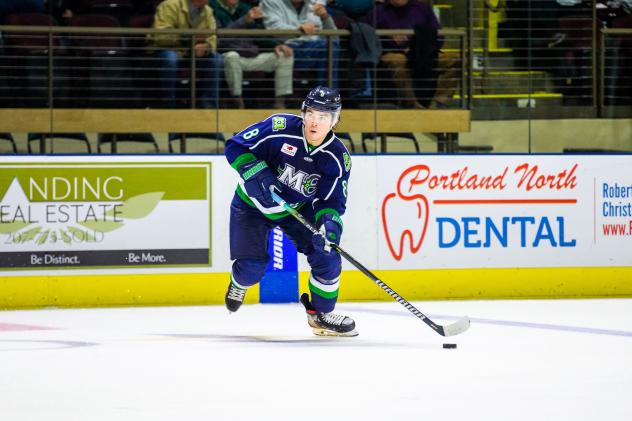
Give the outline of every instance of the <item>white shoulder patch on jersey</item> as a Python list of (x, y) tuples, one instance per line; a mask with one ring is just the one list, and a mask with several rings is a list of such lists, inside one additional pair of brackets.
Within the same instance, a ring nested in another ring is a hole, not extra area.
[(297, 151), (297, 147), (289, 144), (288, 143), (284, 143), (281, 149), (281, 152), (285, 154), (290, 156), (294, 156), (295, 155)]

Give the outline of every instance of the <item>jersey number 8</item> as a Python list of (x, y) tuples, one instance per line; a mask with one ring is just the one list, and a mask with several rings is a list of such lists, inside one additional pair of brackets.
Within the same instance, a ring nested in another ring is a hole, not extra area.
[(251, 130), (246, 132), (242, 135), (243, 138), (247, 140), (252, 139), (250, 138), (257, 136), (259, 133), (259, 129), (257, 128), (255, 128)]

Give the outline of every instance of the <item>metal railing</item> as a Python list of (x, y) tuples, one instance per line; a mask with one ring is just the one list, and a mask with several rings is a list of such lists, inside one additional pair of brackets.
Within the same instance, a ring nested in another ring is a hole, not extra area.
[(612, 113), (608, 111), (607, 107), (626, 106), (632, 106), (632, 28), (627, 29), (623, 28), (605, 28), (601, 30), (600, 45), (600, 53), (599, 104), (601, 112), (601, 116), (610, 116)]
[[(614, 78), (625, 78), (625, 74), (611, 67), (617, 62), (627, 62), (630, 52), (624, 48), (616, 49), (603, 42), (618, 33), (610, 29), (626, 19), (626, 12), (618, 3), (601, 0), (586, 0), (567, 7), (555, 1), (543, 0), (436, 0), (435, 3), (457, 3), (468, 6), (468, 15), (465, 25), (471, 31), (472, 91), (470, 95), (473, 101), (474, 118), (506, 119), (517, 118), (590, 118), (614, 114), (612, 109), (604, 111), (603, 107), (623, 105), (629, 106), (629, 101), (621, 97), (617, 103), (600, 97), (607, 95), (607, 87), (617, 83)], [(632, 117), (632, 110), (619, 107), (615, 115)]]
[[(4, 92), (0, 99), (2, 106), (69, 108), (77, 107), (90, 108), (124, 108), (165, 107), (159, 98), (163, 83), (159, 69), (162, 63), (154, 54), (161, 49), (144, 43), (147, 36), (170, 34), (177, 35), (186, 41), (173, 48), (180, 58), (188, 58), (177, 74), (176, 88), (179, 99), (178, 107), (196, 108), (199, 98), (198, 88), (201, 84), (210, 83), (216, 85), (220, 99), (228, 97), (226, 88), (220, 86), (222, 75), (221, 62), (215, 63), (214, 74), (207, 78), (198, 76), (199, 60), (195, 60), (194, 47), (197, 39), (212, 34), (205, 30), (160, 30), (148, 28), (102, 28), (47, 26), (0, 26), (5, 42), (0, 54), (0, 70), (5, 78), (28, 85), (21, 91), (21, 85), (0, 87)], [(358, 80), (352, 78), (353, 62), (346, 45), (350, 30), (322, 30), (319, 35), (327, 38), (326, 51), (320, 51), (322, 64), (326, 69), (326, 83), (338, 85), (352, 97), (351, 85)], [(468, 84), (466, 31), (454, 29), (444, 29), (438, 33), (457, 51), (445, 62), (454, 70), (449, 82), (455, 87), (454, 96), (459, 99), (450, 105), (454, 108), (468, 108), (468, 96), (466, 92)], [(370, 83), (369, 95), (360, 96), (353, 101), (359, 108), (375, 108), (398, 106), (391, 83), (390, 71), (379, 66), (365, 67), (367, 74), (365, 82)], [(219, 29), (217, 33), (221, 53), (227, 52), (220, 47), (224, 40), (241, 38), (271, 43), (303, 35), (298, 31), (254, 29), (248, 30)], [(294, 87), (307, 89), (313, 85), (313, 74), (303, 74), (295, 68)], [(379, 37), (413, 34), (413, 30), (377, 30)], [(245, 79), (245, 83), (259, 82), (260, 92), (267, 91), (272, 79), (255, 77), (254, 81)], [(259, 107), (272, 99), (268, 93), (251, 101)], [(441, 72), (434, 63), (432, 67), (433, 79)], [(413, 86), (430, 80), (413, 79)], [(304, 92), (294, 92), (299, 99)], [(19, 97), (20, 92), (28, 93), (23, 97)], [(223, 107), (221, 102), (212, 108)], [(31, 79), (25, 82), (30, 72)]]

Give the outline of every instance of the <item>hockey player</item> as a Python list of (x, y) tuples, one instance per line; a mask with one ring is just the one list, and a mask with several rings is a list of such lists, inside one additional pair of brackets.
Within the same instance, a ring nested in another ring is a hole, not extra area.
[(228, 310), (234, 313), (241, 306), (248, 288), (262, 280), (268, 261), (268, 235), (273, 226), (279, 226), (294, 243), (298, 251), (306, 255), (311, 269), (309, 284), (311, 296), (303, 294), (300, 299), (306, 309), (308, 322), (315, 334), (326, 336), (356, 336), (355, 323), (350, 317), (333, 313), (338, 294), (341, 265), (340, 254), (328, 247), (322, 235), (314, 235), (273, 200), (270, 192), (272, 188), (288, 203), (319, 228), (329, 242), (339, 244), (343, 229), (342, 216), (345, 211), (351, 163), (349, 152), (332, 131), (339, 120), (341, 108), (340, 96), (337, 90), (319, 86), (310, 91), (301, 106), (301, 116), (290, 114), (276, 114), (243, 130), (226, 142), (226, 156), (230, 164), (241, 176), (230, 208), (230, 251), (233, 262), (231, 277), (225, 299)]

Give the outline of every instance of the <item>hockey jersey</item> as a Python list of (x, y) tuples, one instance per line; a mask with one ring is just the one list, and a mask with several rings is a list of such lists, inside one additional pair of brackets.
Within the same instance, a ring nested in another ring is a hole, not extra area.
[[(263, 160), (274, 173), (282, 186), (281, 197), (297, 209), (310, 203), (313, 208), (316, 222), (324, 213), (331, 213), (340, 216), (345, 212), (351, 163), (350, 155), (344, 144), (330, 131), (322, 144), (315, 148), (309, 145), (303, 134), (303, 118), (293, 114), (276, 114), (248, 127), (231, 138), (226, 143), (225, 153), (229, 162), (236, 170), (245, 163), (255, 160)], [(288, 215), (282, 206), (266, 208), (255, 199), (247, 196), (241, 177), (236, 193), (247, 203), (256, 207), (270, 219), (277, 219)]]

